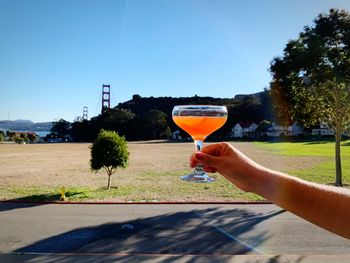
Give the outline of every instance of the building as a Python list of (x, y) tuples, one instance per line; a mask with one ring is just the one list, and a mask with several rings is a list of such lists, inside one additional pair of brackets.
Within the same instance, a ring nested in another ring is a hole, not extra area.
[(297, 136), (303, 134), (303, 128), (296, 122), (292, 123), (294, 124), (288, 126), (284, 126), (273, 123), (272, 123), (270, 127), (268, 128), (266, 133), (268, 137), (272, 137), (289, 136)]
[(172, 135), (172, 139), (175, 140), (182, 140), (182, 137), (179, 130), (177, 130), (173, 132)]
[(250, 137), (254, 137), (256, 129), (258, 126), (256, 123), (252, 122), (238, 122), (231, 130), (231, 134), (230, 132), (231, 137), (237, 138)]
[(326, 124), (319, 124), (321, 125), (314, 126), (311, 130), (311, 134), (315, 136), (329, 136), (334, 135), (334, 133), (331, 129), (330, 130)]

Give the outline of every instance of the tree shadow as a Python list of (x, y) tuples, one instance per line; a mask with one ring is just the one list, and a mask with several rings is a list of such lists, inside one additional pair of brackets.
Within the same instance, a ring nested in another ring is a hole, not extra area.
[(29, 208), (43, 205), (46, 203), (42, 202), (33, 202), (14, 199), (15, 200), (12, 200), (0, 201), (0, 212), (8, 211), (18, 209)]
[(346, 141), (346, 142), (341, 143), (341, 146), (350, 146), (350, 141)]
[[(275, 211), (268, 213), (256, 213), (251, 210), (243, 209), (224, 210), (217, 208), (211, 208), (173, 213), (121, 222), (114, 222), (93, 226), (75, 229), (55, 236), (49, 237), (24, 247), (19, 248), (14, 252), (21, 253), (72, 253), (76, 255), (125, 255), (127, 256), (118, 258), (118, 262), (133, 262), (129, 257), (144, 255), (197, 255), (201, 256), (220, 255), (224, 256), (232, 255), (259, 254), (259, 250), (254, 248), (270, 238), (268, 231), (261, 231), (256, 234), (252, 245), (239, 240), (241, 235), (252, 230), (258, 224), (270, 218), (282, 214), (284, 210)], [(177, 257), (172, 257), (162, 262), (170, 262)], [(92, 261), (98, 262), (95, 257)], [(83, 262), (89, 262), (88, 258)]]
[(334, 141), (313, 141), (311, 142), (306, 142), (303, 144), (308, 145), (324, 144), (327, 144), (334, 143)]
[[(14, 199), (12, 201), (18, 202), (22, 201), (35, 202), (51, 202), (60, 201), (61, 199), (61, 194), (55, 193), (51, 194), (40, 194), (30, 195)], [(83, 194), (83, 192), (81, 191), (79, 192), (75, 191), (71, 191), (69, 190), (65, 192), (65, 195), (67, 198)]]
[[(61, 194), (35, 194), (9, 200), (0, 201), (0, 212), (5, 211), (24, 208), (29, 208), (58, 202), (61, 198)], [(76, 195), (82, 194), (84, 192), (78, 192), (68, 191), (64, 194), (67, 198), (72, 197)]]

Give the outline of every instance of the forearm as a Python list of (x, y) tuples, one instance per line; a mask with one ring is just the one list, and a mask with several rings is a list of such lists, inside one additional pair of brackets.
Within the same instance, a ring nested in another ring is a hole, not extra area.
[(319, 226), (344, 237), (350, 238), (350, 192), (346, 189), (335, 188), (308, 182), (288, 175), (267, 169), (262, 167), (258, 167), (255, 178), (258, 179), (254, 184), (252, 191), (260, 195), (287, 210)]

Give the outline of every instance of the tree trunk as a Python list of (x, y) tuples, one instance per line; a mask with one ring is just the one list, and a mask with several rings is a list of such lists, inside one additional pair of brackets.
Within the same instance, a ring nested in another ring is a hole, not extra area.
[(157, 130), (153, 129), (152, 134), (152, 139), (155, 140), (156, 138), (156, 131)]
[(340, 147), (341, 137), (341, 133), (340, 129), (337, 129), (335, 135), (335, 155), (336, 173), (336, 177), (335, 186), (339, 186), (341, 187), (343, 186), (342, 181), (342, 176), (341, 157), (341, 152)]
[(108, 184), (107, 189), (110, 190), (111, 182), (111, 177), (112, 173), (108, 173)]

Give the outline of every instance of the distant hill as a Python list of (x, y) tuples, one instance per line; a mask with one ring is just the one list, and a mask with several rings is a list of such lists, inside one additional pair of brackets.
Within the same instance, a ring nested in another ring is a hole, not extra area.
[(200, 104), (205, 105), (224, 105), (228, 107), (229, 113), (229, 123), (232, 124), (241, 121), (253, 121), (258, 124), (263, 120), (274, 120), (274, 116), (272, 108), (271, 97), (270, 99), (269, 91), (266, 90), (261, 92), (253, 94), (243, 94), (237, 95), (233, 98), (219, 98), (195, 96), (191, 97), (181, 97), (177, 98), (171, 97), (142, 97), (137, 94), (133, 96), (132, 100), (127, 101), (118, 105), (117, 107), (128, 109), (138, 115), (142, 115), (146, 113), (150, 110), (154, 110), (154, 109), (162, 111), (170, 118), (173, 107), (176, 105)]
[(201, 97), (200, 96), (186, 97), (142, 97), (137, 94), (133, 96), (132, 100), (127, 101), (123, 103), (121, 103), (116, 107), (128, 109), (138, 115), (143, 114), (150, 110), (159, 110), (165, 112), (168, 116), (172, 116), (171, 115), (172, 110), (175, 105), (192, 105), (196, 104), (203, 105), (238, 105), (239, 101), (234, 99), (226, 98)]
[(240, 101), (240, 102), (244, 102), (244, 100), (248, 97), (252, 98), (260, 102), (261, 102), (263, 95), (264, 97), (265, 92), (257, 92), (259, 93), (249, 94), (238, 94), (234, 96), (234, 99)]
[(22, 131), (38, 131), (36, 132), (43, 131), (49, 131), (52, 127), (52, 122), (41, 122), (35, 123), (29, 120), (17, 120), (13, 121), (7, 120), (0, 120), (0, 130)]

